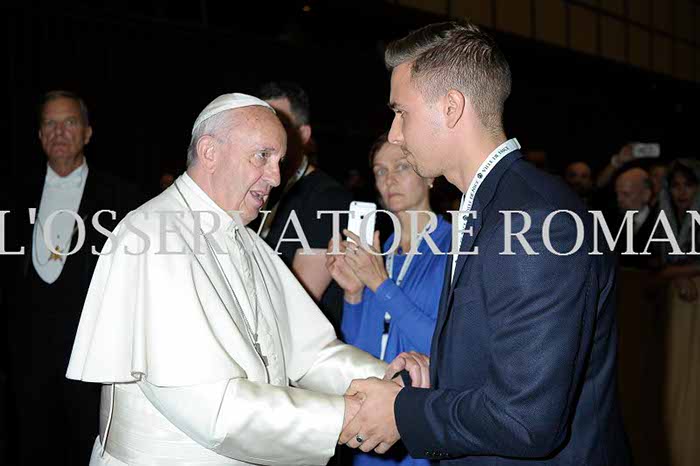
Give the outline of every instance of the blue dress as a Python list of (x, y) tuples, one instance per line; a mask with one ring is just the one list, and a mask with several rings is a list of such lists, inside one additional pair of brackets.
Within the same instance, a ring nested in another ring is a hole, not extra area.
[[(393, 276), (378, 287), (375, 293), (365, 287), (362, 300), (359, 304), (344, 303), (341, 330), (345, 341), (379, 358), (381, 353), (381, 340), (384, 329), (384, 313), (389, 311), (391, 318), (384, 358), (389, 363), (401, 352), (412, 350), (429, 355), (444, 278), (446, 263), (453, 256), (447, 255), (434, 255), (425, 239), (419, 246), (418, 250), (421, 254), (414, 257), (399, 288), (395, 282), (407, 256), (400, 254), (394, 255)], [(426, 466), (430, 464), (429, 460), (415, 459), (408, 455), (402, 445), (398, 443), (384, 455), (354, 451), (353, 466)], [(439, 215), (436, 230), (429, 235), (441, 252), (449, 252), (451, 244), (451, 225)], [(393, 241), (393, 234), (384, 244), (382, 251), (386, 252)]]

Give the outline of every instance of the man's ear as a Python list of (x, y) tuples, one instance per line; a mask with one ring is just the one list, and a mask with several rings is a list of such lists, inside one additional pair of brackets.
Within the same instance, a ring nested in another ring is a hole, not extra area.
[(217, 152), (214, 138), (208, 135), (200, 137), (196, 144), (196, 149), (198, 162), (203, 164), (203, 166), (209, 173), (213, 172), (216, 166), (217, 158)]
[(86, 145), (89, 143), (93, 134), (93, 130), (91, 126), (88, 125), (85, 131), (83, 144)]
[(309, 142), (311, 138), (312, 133), (312, 129), (310, 125), (306, 124), (299, 126), (298, 130), (299, 132), (300, 139), (303, 146), (306, 146)]
[(463, 116), (467, 103), (464, 94), (454, 89), (450, 89), (444, 97), (443, 100), (443, 112), (446, 123), (450, 129), (454, 128)]

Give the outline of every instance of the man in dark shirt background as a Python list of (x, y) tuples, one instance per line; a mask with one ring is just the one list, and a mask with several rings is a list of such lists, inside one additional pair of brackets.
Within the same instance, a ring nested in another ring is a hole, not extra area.
[[(328, 214), (317, 216), (318, 211), (339, 210), (348, 210), (352, 195), (334, 179), (318, 168), (308, 150), (311, 141), (310, 108), (308, 95), (298, 84), (287, 82), (270, 82), (261, 87), (257, 96), (265, 100), (274, 108), (287, 131), (288, 140), (287, 152), (281, 174), (282, 182), (271, 194), (265, 210), (271, 211), (261, 229), (261, 235), (271, 247), (281, 253), (281, 257), (313, 298), (318, 302), (321, 309), (339, 334), (342, 309), (342, 291), (333, 281), (325, 266), (325, 251), (332, 236), (332, 216)], [(317, 250), (315, 255), (304, 255), (295, 227), (289, 220), (292, 210), (296, 215), (310, 248)], [(341, 215), (340, 229), (345, 228), (348, 215)]]

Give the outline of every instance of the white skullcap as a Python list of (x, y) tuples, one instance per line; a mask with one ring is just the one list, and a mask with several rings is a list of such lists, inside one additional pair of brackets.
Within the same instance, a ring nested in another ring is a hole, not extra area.
[(256, 97), (250, 95), (239, 93), (222, 94), (215, 99), (204, 108), (197, 118), (193, 126), (192, 133), (194, 133), (198, 126), (206, 120), (222, 112), (233, 109), (251, 106), (261, 106), (269, 108), (274, 114), (274, 109), (264, 101)]

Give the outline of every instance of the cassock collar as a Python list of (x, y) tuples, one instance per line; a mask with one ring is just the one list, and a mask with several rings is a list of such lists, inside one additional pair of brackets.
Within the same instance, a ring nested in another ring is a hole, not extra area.
[(186, 197), (193, 211), (206, 212), (200, 214), (200, 222), (202, 229), (206, 232), (211, 232), (214, 227), (214, 216), (218, 217), (219, 223), (219, 230), (228, 232), (233, 231), (236, 227), (235, 222), (231, 216), (214, 202), (188, 174), (184, 173), (175, 181), (181, 188), (183, 193)]

